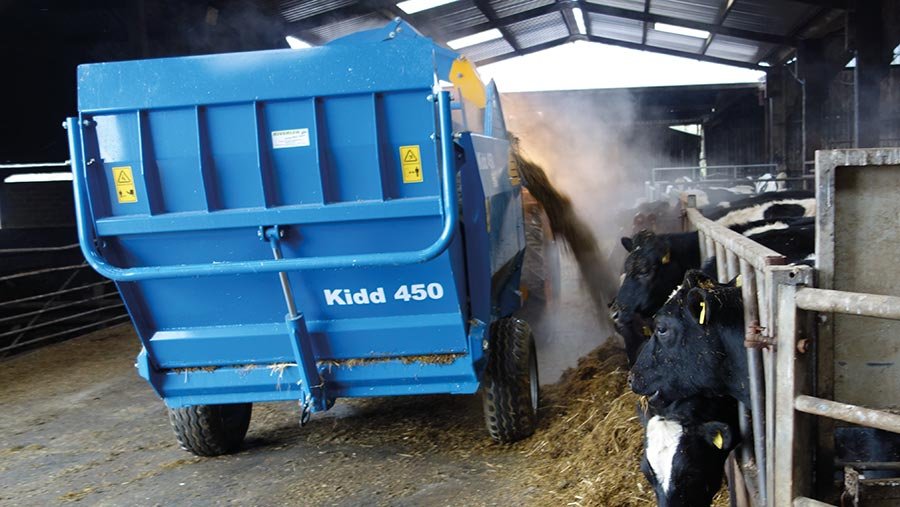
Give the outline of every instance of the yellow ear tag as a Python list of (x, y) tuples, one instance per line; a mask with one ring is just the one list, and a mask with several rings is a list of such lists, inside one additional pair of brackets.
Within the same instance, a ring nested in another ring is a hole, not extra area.
[(735, 287), (742, 287), (742, 276), (740, 273), (736, 278), (735, 283)]
[(706, 304), (703, 300), (700, 303), (701, 312), (700, 310), (699, 320), (699, 324), (704, 325), (706, 318)]
[(717, 432), (713, 440), (713, 444), (719, 449), (723, 449), (724, 444), (724, 440), (722, 435), (721, 432)]
[(642, 331), (644, 335), (648, 337), (652, 335), (652, 330), (647, 326), (643, 326)]
[(671, 256), (670, 252), (667, 252), (663, 257), (661, 260), (661, 264), (667, 264), (670, 262), (671, 258)]

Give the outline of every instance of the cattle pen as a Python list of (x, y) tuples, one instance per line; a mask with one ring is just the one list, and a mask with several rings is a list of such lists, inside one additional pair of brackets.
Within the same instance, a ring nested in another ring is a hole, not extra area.
[[(899, 499), (890, 487), (894, 482), (867, 478), (861, 472), (894, 470), (892, 463), (873, 458), (840, 459), (835, 436), (842, 429), (835, 421), (900, 434), (900, 417), (890, 411), (898, 393), (892, 363), (862, 362), (869, 369), (841, 370), (853, 367), (853, 361), (846, 358), (846, 340), (860, 340), (856, 353), (861, 357), (877, 357), (879, 342), (867, 347), (865, 332), (880, 333), (882, 343), (897, 339), (885, 327), (857, 322), (841, 322), (844, 315), (900, 321), (900, 297), (871, 288), (892, 286), (891, 270), (880, 270), (873, 276), (890, 279), (876, 283), (859, 270), (874, 268), (870, 256), (850, 255), (851, 251), (884, 248), (879, 235), (893, 237), (895, 231), (879, 227), (897, 216), (897, 200), (882, 197), (883, 190), (858, 184), (861, 175), (895, 181), (900, 173), (900, 148), (820, 151), (816, 157), (817, 216), (816, 221), (816, 269), (802, 265), (787, 265), (785, 257), (703, 216), (696, 207), (696, 196), (684, 194), (686, 228), (697, 230), (702, 259), (714, 258), (720, 283), (739, 278), (744, 304), (745, 340), (749, 370), (750, 407), (742, 407), (740, 428), (744, 443), (729, 462), (736, 505), (831, 505), (811, 498), (837, 498), (835, 472), (844, 472), (841, 505), (858, 505), (861, 490), (891, 506)], [(874, 364), (888, 371), (877, 374), (886, 391), (867, 397), (857, 375), (870, 375)], [(881, 250), (871, 255), (883, 255), (879, 269), (895, 258), (896, 253)]]

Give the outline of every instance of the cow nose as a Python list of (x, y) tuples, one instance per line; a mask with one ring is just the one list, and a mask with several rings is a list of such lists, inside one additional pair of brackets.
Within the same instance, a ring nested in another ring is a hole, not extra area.
[(627, 378), (627, 384), (629, 389), (631, 389), (633, 384), (634, 376), (633, 372), (629, 372)]
[(616, 322), (618, 322), (620, 314), (620, 311), (618, 310), (614, 310), (611, 314), (611, 319)]

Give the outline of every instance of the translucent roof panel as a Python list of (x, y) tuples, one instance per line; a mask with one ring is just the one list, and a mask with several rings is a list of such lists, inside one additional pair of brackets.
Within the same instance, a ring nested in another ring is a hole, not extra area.
[(637, 43), (641, 43), (643, 36), (643, 23), (640, 21), (621, 18), (593, 13), (589, 13), (590, 25), (590, 30), (592, 35), (629, 42)]
[(704, 45), (705, 39), (660, 31), (650, 28), (647, 33), (647, 45), (677, 50), (692, 53), (699, 53)]
[(761, 43), (752, 43), (742, 39), (721, 35), (716, 35), (707, 50), (706, 54), (710, 56), (732, 60), (754, 63), (765, 56), (775, 46), (771, 44)]

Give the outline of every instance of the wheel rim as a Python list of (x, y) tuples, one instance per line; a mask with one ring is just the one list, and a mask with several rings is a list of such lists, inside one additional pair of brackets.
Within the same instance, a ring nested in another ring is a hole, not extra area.
[(529, 382), (531, 402), (531, 406), (533, 413), (537, 413), (538, 408), (539, 390), (539, 383), (537, 361), (534, 347), (532, 345), (531, 350), (531, 354), (529, 364)]

